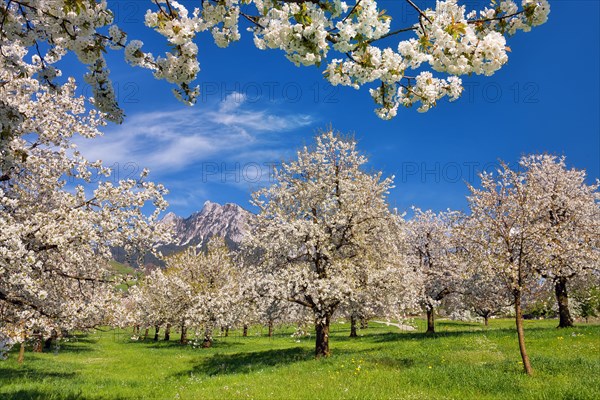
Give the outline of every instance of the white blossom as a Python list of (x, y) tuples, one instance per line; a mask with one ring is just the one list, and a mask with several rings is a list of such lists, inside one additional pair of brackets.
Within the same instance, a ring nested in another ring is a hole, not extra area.
[[(225, 47), (241, 38), (240, 24), (249, 24), (257, 49), (280, 49), (290, 61), (299, 66), (325, 66), (325, 77), (334, 85), (344, 85), (358, 88), (369, 84), (372, 96), (378, 105), (377, 114), (386, 120), (395, 116), (399, 105), (409, 106), (421, 101), (420, 111), (428, 111), (440, 99), (450, 94), (450, 100), (459, 96), (462, 89), (457, 76), (472, 74), (491, 75), (500, 69), (508, 60), (506, 37), (542, 24), (547, 20), (550, 9), (547, 0), (523, 0), (519, 7), (513, 0), (491, 1), (490, 6), (480, 10), (468, 10), (456, 0), (438, 1), (433, 9), (417, 9), (418, 18), (404, 26), (395, 26), (395, 19), (381, 10), (376, 0), (356, 0), (350, 3), (334, 0), (281, 2), (277, 0), (203, 0), (200, 8), (191, 9), (175, 0), (159, 0), (151, 4), (144, 17), (145, 25), (159, 34), (170, 48), (162, 55), (155, 56), (136, 39), (129, 41), (126, 32), (113, 20), (113, 13), (104, 0), (27, 0), (18, 3), (2, 0), (0, 6), (7, 10), (2, 25), (2, 41), (38, 52), (36, 62), (42, 66), (36, 72), (38, 78), (47, 82), (54, 82), (59, 70), (51, 65), (59, 62), (67, 52), (73, 52), (88, 69), (85, 79), (92, 87), (95, 106), (114, 121), (121, 121), (124, 115), (116, 100), (104, 54), (108, 50), (123, 49), (128, 63), (151, 70), (157, 79), (163, 79), (175, 85), (174, 92), (177, 98), (188, 104), (194, 103), (199, 93), (198, 85), (193, 85), (200, 71), (197, 42), (200, 33), (209, 31), (218, 47)], [(19, 60), (28, 52), (19, 54), (2, 51), (6, 67), (13, 68), (16, 74), (22, 66)], [(430, 77), (436, 84), (418, 87), (414, 78), (432, 71), (440, 75)], [(398, 40), (396, 45), (379, 47), (384, 41)]]

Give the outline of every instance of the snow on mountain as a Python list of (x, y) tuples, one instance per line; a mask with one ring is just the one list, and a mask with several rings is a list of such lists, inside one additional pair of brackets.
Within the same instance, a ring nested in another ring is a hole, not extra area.
[(235, 203), (227, 203), (223, 205), (206, 200), (201, 211), (197, 212), (186, 218), (178, 216), (171, 212), (165, 215), (160, 223), (168, 225), (173, 229), (174, 235), (174, 240), (172, 244), (164, 246), (163, 254), (167, 250), (175, 250), (189, 246), (204, 247), (212, 236), (217, 235), (223, 237), (229, 246), (235, 248), (239, 246), (247, 229), (248, 220), (253, 215)]
[[(200, 249), (204, 249), (212, 236), (217, 235), (223, 237), (230, 249), (234, 250), (240, 247), (244, 235), (248, 228), (248, 223), (253, 214), (234, 203), (229, 203), (222, 205), (206, 200), (202, 209), (186, 218), (181, 217), (171, 212), (167, 213), (159, 223), (171, 227), (174, 235), (173, 242), (159, 246), (158, 250), (165, 256), (183, 250), (189, 246), (194, 246)], [(114, 259), (119, 262), (129, 264), (136, 257), (129, 257), (122, 248), (114, 248), (112, 251)], [(164, 266), (164, 262), (149, 253), (143, 256), (142, 265)]]

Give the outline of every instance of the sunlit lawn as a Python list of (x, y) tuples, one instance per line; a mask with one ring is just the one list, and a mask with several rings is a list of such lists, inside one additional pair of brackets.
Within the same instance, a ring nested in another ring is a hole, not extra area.
[(438, 334), (426, 337), (421, 320), (418, 332), (401, 332), (396, 328), (371, 322), (369, 328), (359, 331), (360, 337), (350, 339), (348, 324), (336, 324), (332, 330), (331, 343), (333, 357), (322, 360), (313, 359), (313, 338), (294, 339), (290, 335), (293, 329), (278, 329), (274, 338), (267, 338), (265, 329), (251, 328), (249, 337), (241, 337), (238, 331), (226, 338), (218, 337), (212, 350), (179, 346), (175, 334), (172, 342), (133, 342), (125, 331), (105, 330), (78, 336), (67, 343), (62, 343), (58, 352), (35, 354), (27, 351), (24, 365), (17, 365), (15, 351), (7, 361), (0, 361), (0, 399), (234, 399), (238, 398), (277, 399), (332, 399), (345, 398), (368, 399), (487, 399), (600, 399), (600, 325), (579, 324), (576, 328), (561, 330), (555, 328), (557, 321), (526, 321), (526, 339), (535, 372), (533, 378), (523, 375), (513, 324), (511, 320), (493, 320), (488, 330), (476, 323), (438, 321)]

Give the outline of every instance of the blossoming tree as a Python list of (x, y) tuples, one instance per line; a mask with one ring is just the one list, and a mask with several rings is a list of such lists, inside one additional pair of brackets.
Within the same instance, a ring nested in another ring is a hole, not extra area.
[(434, 315), (435, 309), (445, 297), (458, 291), (465, 274), (465, 264), (462, 258), (458, 255), (459, 247), (456, 240), (453, 236), (453, 224), (456, 219), (456, 212), (441, 212), (437, 214), (430, 210), (424, 211), (414, 208), (415, 215), (406, 223), (408, 255), (409, 264), (417, 271), (422, 281), (422, 292), (419, 297), (421, 303), (427, 312), (427, 333), (435, 333)]
[(461, 282), (461, 289), (457, 300), (461, 303), (456, 308), (469, 311), (483, 319), (485, 326), (488, 326), (490, 318), (496, 315), (509, 313), (505, 312), (510, 309), (513, 300), (511, 294), (507, 291), (503, 281), (496, 273), (477, 261), (468, 266), (468, 278)]
[[(185, 303), (187, 285), (176, 275), (158, 268), (153, 270), (135, 285), (129, 289), (128, 293), (119, 299), (119, 305), (116, 324), (124, 328), (132, 326), (146, 328), (147, 333), (149, 327), (154, 327), (154, 340), (158, 342), (161, 328), (165, 327), (165, 339), (169, 339), (170, 327), (180, 321), (181, 313), (186, 311), (183, 307)], [(144, 338), (148, 337), (146, 332)]]
[(515, 313), (515, 319), (520, 351), (525, 372), (530, 375), (532, 371), (525, 344), (523, 325), (522, 304), (523, 296), (531, 290), (538, 276), (532, 264), (532, 260), (537, 251), (537, 246), (543, 237), (541, 227), (534, 222), (529, 206), (532, 198), (522, 175), (503, 164), (496, 177), (489, 173), (481, 173), (481, 188), (469, 187), (471, 193), (468, 199), (471, 213), (468, 220), (462, 225), (461, 233), (471, 258), (501, 278), (507, 291), (512, 297)]
[[(368, 84), (379, 116), (386, 119), (394, 117), (399, 107), (419, 104), (419, 111), (428, 111), (442, 97), (458, 98), (463, 90), (460, 76), (470, 74), (492, 75), (507, 62), (509, 49), (505, 37), (544, 24), (551, 8), (546, 0), (523, 0), (518, 4), (512, 0), (491, 0), (489, 6), (479, 10), (471, 10), (457, 0), (437, 1), (434, 8), (420, 8), (417, 1), (404, 0), (415, 12), (415, 20), (401, 27), (375, 0), (358, 0), (347, 2), (336, 0), (201, 0), (193, 10), (174, 0), (149, 1), (144, 24), (165, 38), (170, 49), (162, 56), (156, 56), (144, 48), (142, 41), (129, 39), (124, 31), (115, 22), (114, 14), (106, 0), (0, 0), (0, 44), (16, 43), (37, 53), (34, 62), (40, 67), (39, 79), (52, 83), (58, 73), (54, 65), (70, 51), (89, 69), (84, 78), (92, 88), (96, 106), (118, 122), (124, 116), (117, 103), (104, 53), (111, 49), (123, 49), (128, 63), (151, 70), (155, 77), (174, 84), (176, 97), (192, 104), (200, 91), (192, 85), (200, 70), (196, 37), (201, 32), (210, 32), (218, 46), (225, 47), (241, 38), (240, 28), (246, 28), (253, 33), (255, 45), (260, 49), (281, 49), (290, 61), (297, 65), (324, 67), (324, 76), (332, 84), (359, 88)], [(17, 63), (20, 55), (12, 54), (6, 60)]]
[[(164, 186), (145, 181), (148, 171), (144, 170), (138, 179), (128, 179), (115, 182), (107, 178), (111, 171), (100, 163), (87, 161), (70, 141), (74, 135), (92, 138), (99, 135), (98, 127), (105, 123), (104, 115), (95, 111), (86, 112), (83, 98), (75, 96), (75, 82), (70, 79), (63, 84), (45, 84), (31, 77), (40, 71), (39, 65), (24, 63), (22, 59), (27, 50), (15, 43), (7, 43), (3, 38), (0, 60), (0, 302), (9, 311), (10, 318), (1, 320), (0, 330), (21, 344), (34, 330), (37, 335), (49, 334), (53, 330), (84, 328), (102, 322), (102, 315), (114, 285), (109, 268), (112, 247), (118, 246), (140, 254), (151, 249), (156, 241), (167, 238), (155, 223), (159, 214), (167, 205), (163, 197), (166, 192)], [(141, 211), (144, 207), (150, 212), (148, 217)]]
[[(205, 252), (190, 246), (182, 252), (165, 257), (166, 269), (155, 269), (137, 285), (130, 289), (128, 295), (121, 300), (120, 325), (125, 326), (129, 325), (154, 326), (156, 332), (165, 325), (165, 340), (169, 340), (170, 329), (175, 326), (181, 333), (180, 344), (187, 344), (189, 329), (203, 328), (202, 342), (203, 348), (212, 346), (214, 328), (222, 326), (233, 326), (238, 323), (243, 315), (245, 306), (242, 295), (239, 269), (235, 264), (231, 253), (222, 238), (214, 236), (210, 239)], [(154, 338), (158, 341), (158, 332)]]
[(599, 180), (589, 186), (586, 182), (586, 174), (584, 170), (567, 169), (564, 157), (559, 157), (548, 155), (531, 155), (521, 159), (520, 166), (523, 170), (528, 189), (532, 194), (529, 205), (532, 210), (535, 223), (539, 225), (543, 233), (539, 242), (536, 260), (532, 260), (539, 274), (553, 283), (558, 307), (559, 327), (573, 326), (573, 321), (569, 309), (567, 285), (574, 278), (592, 271), (600, 272), (600, 203)]
[(394, 239), (395, 224), (388, 209), (386, 197), (392, 183), (390, 178), (382, 178), (381, 173), (369, 174), (362, 170), (367, 159), (356, 150), (356, 142), (344, 138), (330, 130), (318, 136), (314, 149), (305, 148), (298, 152), (297, 160), (282, 164), (274, 176), (276, 183), (253, 194), (253, 203), (261, 210), (253, 223), (253, 230), (250, 239), (255, 246), (263, 249), (262, 267), (264, 275), (275, 283), (271, 286), (284, 297), (311, 310), (316, 330), (316, 357), (329, 356), (329, 328), (331, 319), (335, 311), (363, 291), (377, 271), (383, 271), (397, 255)]
[(233, 256), (222, 238), (212, 237), (208, 244), (206, 252), (197, 252), (195, 270), (198, 274), (190, 278), (189, 284), (194, 288), (195, 295), (192, 299), (192, 306), (187, 314), (192, 326), (204, 328), (203, 347), (211, 347), (213, 342), (213, 333), (216, 328), (223, 326), (233, 326), (240, 321), (240, 315), (244, 315), (243, 297), (240, 288), (241, 284), (239, 268), (235, 265)]

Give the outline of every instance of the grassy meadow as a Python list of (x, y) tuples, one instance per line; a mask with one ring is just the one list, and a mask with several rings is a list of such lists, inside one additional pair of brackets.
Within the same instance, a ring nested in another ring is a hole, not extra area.
[(327, 359), (315, 360), (313, 356), (314, 337), (291, 338), (292, 328), (279, 328), (272, 339), (266, 336), (266, 329), (250, 328), (248, 338), (235, 331), (227, 337), (216, 337), (214, 348), (204, 349), (178, 345), (175, 333), (171, 342), (131, 341), (127, 331), (105, 329), (75, 336), (52, 351), (34, 354), (28, 350), (23, 365), (16, 364), (16, 348), (6, 361), (0, 361), (0, 399), (505, 399), (600, 399), (600, 325), (580, 324), (574, 328), (557, 330), (555, 320), (525, 321), (527, 343), (535, 375), (529, 378), (522, 371), (515, 332), (512, 320), (492, 320), (488, 329), (477, 323), (437, 321), (438, 334), (424, 335), (424, 322), (419, 320), (417, 332), (402, 332), (394, 327), (372, 322), (367, 329), (359, 330), (359, 338), (349, 338), (350, 324), (334, 324), (330, 341), (333, 356)]

